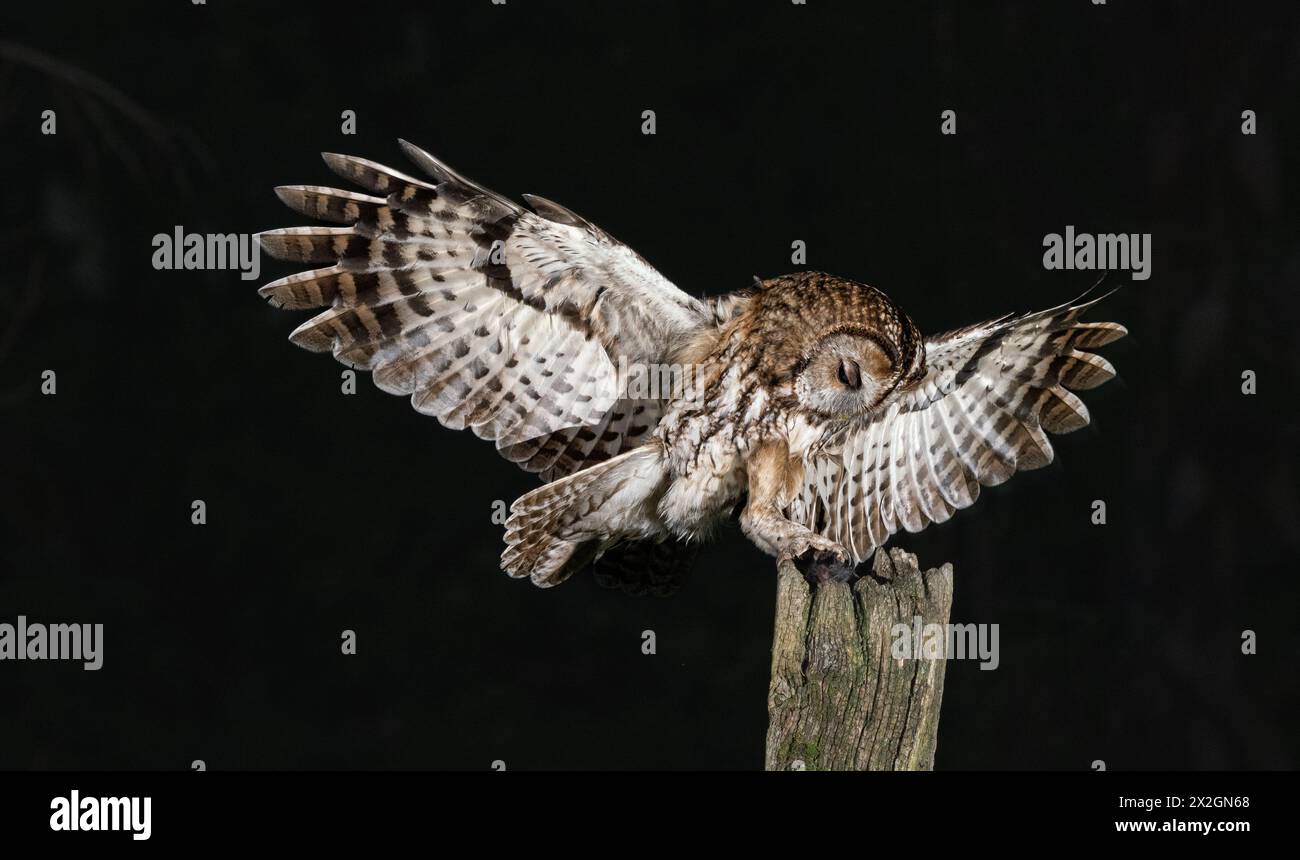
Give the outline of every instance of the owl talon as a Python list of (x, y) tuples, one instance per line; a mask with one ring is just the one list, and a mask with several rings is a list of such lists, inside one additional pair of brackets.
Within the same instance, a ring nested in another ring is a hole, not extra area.
[(848, 552), (837, 543), (816, 535), (811, 536), (797, 541), (782, 558), (792, 560), (810, 584), (822, 584), (830, 582), (851, 582), (855, 577), (855, 566)]
[(848, 583), (856, 579), (856, 568), (851, 561), (834, 552), (822, 551), (814, 551), (800, 560), (804, 564), (798, 565), (808, 584)]

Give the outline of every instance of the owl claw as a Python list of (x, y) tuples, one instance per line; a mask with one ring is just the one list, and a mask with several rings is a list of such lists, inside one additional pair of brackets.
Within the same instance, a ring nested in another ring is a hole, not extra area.
[(809, 584), (824, 584), (832, 582), (843, 583), (849, 583), (856, 579), (856, 567), (849, 561), (843, 560), (836, 553), (822, 552), (813, 552), (807, 559), (801, 571)]
[(816, 535), (812, 535), (796, 542), (786, 557), (792, 559), (809, 584), (822, 584), (830, 582), (851, 582), (855, 577), (855, 566), (847, 550), (835, 542)]

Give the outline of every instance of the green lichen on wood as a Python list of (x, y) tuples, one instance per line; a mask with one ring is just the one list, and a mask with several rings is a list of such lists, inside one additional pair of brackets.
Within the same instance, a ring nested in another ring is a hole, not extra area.
[(891, 655), (892, 631), (896, 624), (947, 624), (952, 600), (952, 566), (920, 572), (914, 556), (899, 550), (877, 552), (872, 573), (852, 585), (833, 583), (810, 587), (792, 563), (778, 568), (778, 594), (770, 689), (766, 766), (770, 770), (927, 770), (933, 768), (945, 665), (943, 660), (898, 660)]

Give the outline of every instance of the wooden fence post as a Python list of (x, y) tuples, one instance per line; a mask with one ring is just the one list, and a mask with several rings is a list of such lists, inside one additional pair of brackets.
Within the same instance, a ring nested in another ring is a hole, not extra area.
[(921, 573), (915, 556), (897, 549), (889, 551), (877, 550), (872, 573), (851, 584), (833, 583), (810, 586), (792, 563), (780, 565), (768, 708), (769, 714), (765, 767), (769, 770), (929, 770), (933, 768), (945, 667), (944, 659), (898, 659), (890, 653), (895, 625), (948, 624), (954, 578), (950, 563)]

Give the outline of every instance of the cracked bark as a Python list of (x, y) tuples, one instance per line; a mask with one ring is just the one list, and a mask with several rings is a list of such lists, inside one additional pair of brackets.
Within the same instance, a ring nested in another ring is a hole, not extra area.
[(946, 624), (951, 610), (953, 574), (950, 563), (921, 573), (915, 556), (897, 549), (876, 551), (872, 573), (852, 584), (834, 583), (810, 586), (792, 563), (778, 565), (778, 592), (768, 704), (769, 718), (765, 765), (767, 770), (929, 770), (933, 768), (945, 667), (944, 659), (897, 659), (890, 654), (895, 624)]

